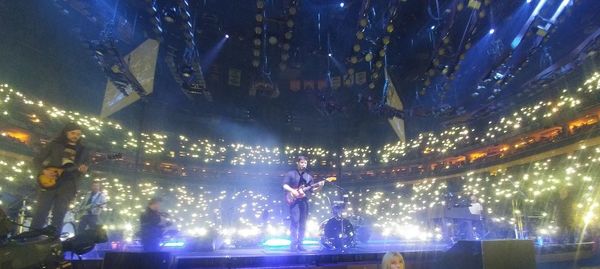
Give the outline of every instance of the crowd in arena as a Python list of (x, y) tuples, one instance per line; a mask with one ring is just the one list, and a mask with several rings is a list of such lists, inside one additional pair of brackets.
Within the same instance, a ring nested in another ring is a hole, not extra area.
[[(593, 109), (600, 92), (600, 74), (594, 73), (580, 88), (563, 90), (559, 96), (517, 109), (514, 113), (489, 122), (482, 130), (463, 125), (436, 132), (426, 132), (404, 142), (391, 143), (378, 148), (369, 146), (328, 150), (320, 147), (247, 145), (215, 139), (193, 138), (188, 134), (138, 133), (118, 123), (55, 107), (30, 98), (6, 85), (0, 85), (1, 151), (0, 158), (0, 205), (15, 209), (23, 198), (31, 200), (35, 186), (34, 175), (28, 159), (39, 145), (48, 140), (51, 131), (65, 122), (76, 122), (84, 127), (84, 140), (97, 151), (125, 152), (124, 159), (103, 165), (86, 176), (82, 186), (98, 181), (108, 200), (101, 217), (101, 223), (125, 243), (135, 241), (139, 215), (150, 198), (160, 196), (165, 202), (165, 208), (179, 233), (195, 237), (217, 232), (229, 243), (259, 242), (269, 237), (285, 237), (287, 230), (285, 207), (281, 199), (280, 172), (276, 168), (292, 166), (297, 155), (307, 155), (309, 164), (324, 175), (335, 174), (337, 164), (358, 176), (374, 171), (375, 177), (386, 177), (385, 183), (377, 184), (356, 184), (349, 188), (329, 186), (312, 197), (312, 209), (307, 229), (308, 237), (318, 237), (320, 223), (330, 218), (332, 201), (343, 200), (345, 204), (344, 216), (365, 229), (371, 239), (391, 240), (396, 239), (422, 241), (443, 240), (442, 227), (431, 216), (431, 208), (446, 206), (475, 195), (484, 207), (484, 219), (476, 236), (483, 238), (509, 238), (515, 236), (515, 229), (532, 237), (571, 241), (598, 232), (599, 222), (600, 175), (596, 163), (600, 161), (600, 144), (593, 139), (600, 113)], [(490, 169), (479, 169), (485, 164), (503, 163), (525, 157), (518, 154), (529, 148), (534, 149), (528, 162)], [(561, 154), (544, 156), (543, 145), (569, 146), (575, 137), (579, 143), (575, 148), (565, 148)], [(132, 156), (139, 146), (143, 149), (144, 161), (139, 170), (147, 173), (125, 173), (136, 169)], [(256, 179), (254, 184), (237, 184), (248, 172)], [(216, 173), (210, 174), (211, 167), (216, 167), (232, 176), (220, 178)], [(82, 192), (70, 207), (74, 207), (85, 200)], [(257, 173), (259, 167), (270, 167), (271, 173)], [(402, 175), (415, 175), (414, 180), (408, 181)], [(443, 174), (444, 170), (457, 172), (451, 175)], [(201, 180), (191, 180), (204, 174)], [(538, 129), (524, 128), (537, 125)]]

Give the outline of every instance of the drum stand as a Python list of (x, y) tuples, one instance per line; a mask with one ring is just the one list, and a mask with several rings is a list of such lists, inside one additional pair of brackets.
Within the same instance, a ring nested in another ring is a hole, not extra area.
[(22, 199), (22, 204), (19, 210), (17, 221), (17, 234), (20, 234), (24, 232), (24, 225), (26, 213), (26, 203), (27, 205), (26, 199)]

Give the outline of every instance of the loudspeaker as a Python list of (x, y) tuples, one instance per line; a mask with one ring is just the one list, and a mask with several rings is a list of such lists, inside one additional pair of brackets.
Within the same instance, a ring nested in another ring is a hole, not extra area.
[(102, 268), (107, 269), (116, 269), (120, 268), (131, 269), (167, 269), (171, 266), (172, 260), (170, 253), (166, 252), (106, 252)]
[(185, 250), (193, 252), (212, 252), (218, 249), (217, 243), (215, 239), (211, 237), (207, 236), (203, 236), (205, 237), (198, 237), (190, 238), (186, 241)]
[(529, 240), (487, 240), (483, 241), (459, 241), (451, 248), (446, 252), (436, 268), (455, 269), (476, 269), (536, 269), (535, 256), (535, 251), (533, 241)]

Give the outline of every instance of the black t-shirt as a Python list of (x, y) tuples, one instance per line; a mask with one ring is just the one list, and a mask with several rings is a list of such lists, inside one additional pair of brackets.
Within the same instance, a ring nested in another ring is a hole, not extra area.
[[(307, 186), (311, 184), (313, 184), (313, 177), (305, 171), (301, 172), (297, 170), (292, 170), (285, 174), (283, 182), (283, 184), (286, 184), (295, 189), (299, 188), (301, 186)], [(309, 194), (312, 191), (308, 191)]]
[(140, 217), (140, 231), (143, 236), (157, 236), (162, 234), (163, 229), (160, 225), (161, 217), (158, 211), (155, 211), (147, 207), (146, 210)]

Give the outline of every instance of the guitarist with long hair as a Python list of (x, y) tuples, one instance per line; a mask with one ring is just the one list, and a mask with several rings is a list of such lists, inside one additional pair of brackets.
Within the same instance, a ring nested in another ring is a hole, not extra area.
[(290, 234), (291, 238), (290, 251), (306, 251), (302, 245), (302, 242), (304, 237), (309, 208), (308, 203), (308, 195), (314, 191), (318, 191), (323, 186), (324, 181), (305, 192), (302, 187), (305, 186), (309, 186), (313, 184), (313, 178), (306, 170), (308, 162), (307, 158), (303, 156), (299, 156), (297, 159), (297, 168), (286, 173), (283, 182), (283, 188), (294, 198), (290, 205)]
[(86, 164), (88, 160), (85, 148), (81, 142), (82, 131), (80, 126), (74, 123), (67, 123), (59, 135), (45, 146), (33, 159), (34, 169), (43, 177), (56, 179), (56, 185), (51, 187), (46, 187), (40, 184), (37, 197), (31, 224), (31, 228), (36, 229), (42, 229), (45, 225), (50, 211), (52, 210), (52, 215), (51, 226), (56, 229), (56, 236), (60, 235), (60, 231), (63, 224), (63, 220), (68, 209), (68, 205), (75, 197), (77, 190), (78, 182), (81, 176), (87, 172), (88, 168)]

